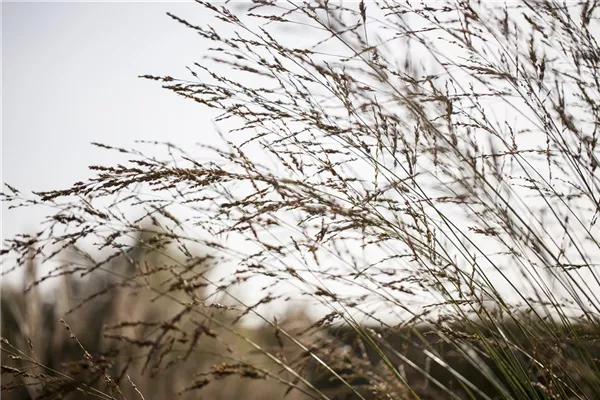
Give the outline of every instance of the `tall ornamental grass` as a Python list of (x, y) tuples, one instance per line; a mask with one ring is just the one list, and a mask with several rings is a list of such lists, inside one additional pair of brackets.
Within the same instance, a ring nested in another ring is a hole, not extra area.
[[(599, 341), (599, 188), (597, 135), (600, 124), (600, 56), (597, 2), (566, 1), (435, 1), (303, 2), (255, 0), (251, 3), (198, 2), (198, 12), (212, 15), (212, 25), (196, 26), (193, 16), (167, 14), (209, 47), (180, 77), (141, 75), (146, 80), (217, 113), (214, 126), (201, 127), (199, 149), (183, 149), (172, 143), (139, 143), (131, 149), (94, 144), (128, 156), (122, 165), (91, 165), (92, 177), (69, 188), (26, 196), (8, 184), (3, 199), (17, 206), (49, 205), (55, 209), (39, 232), (5, 241), (4, 265), (25, 265), (33, 256), (51, 266), (49, 276), (109, 274), (115, 279), (99, 291), (106, 293), (127, 285), (173, 305), (160, 321), (126, 319), (111, 327), (145, 327), (144, 340), (112, 334), (121, 345), (102, 361), (81, 349), (98, 375), (98, 397), (122, 398), (128, 382), (115, 380), (115, 361), (129, 348), (144, 348), (141, 364), (159, 372), (185, 360), (186, 351), (197, 351), (197, 338), (216, 326), (226, 336), (212, 335), (214, 341), (237, 340), (260, 359), (237, 354), (237, 361), (214, 365), (181, 387), (182, 392), (199, 391), (224, 375), (275, 381), (288, 387), (284, 394), (299, 393), (309, 398), (470, 399), (600, 399)], [(307, 308), (314, 319), (307, 329), (285, 328), (276, 317), (287, 303)], [(244, 321), (260, 324), (274, 334), (272, 343), (260, 344), (244, 333)], [(152, 265), (141, 261), (136, 239), (163, 258)], [(20, 357), (5, 372), (28, 379), (25, 358)], [(222, 135), (222, 146), (206, 146), (202, 137), (214, 129)], [(127, 273), (109, 268), (111, 260), (124, 257), (130, 266)], [(236, 316), (219, 318), (212, 309), (230, 309)], [(298, 350), (293, 358), (281, 351), (284, 343)], [(56, 377), (49, 373), (36, 379), (46, 386)], [(197, 249), (213, 257), (209, 268)], [(61, 259), (67, 249), (77, 257)], [(75, 332), (76, 320), (66, 327)]]

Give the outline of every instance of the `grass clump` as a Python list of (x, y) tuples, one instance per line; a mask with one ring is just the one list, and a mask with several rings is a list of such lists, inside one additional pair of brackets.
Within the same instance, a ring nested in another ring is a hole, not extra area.
[[(117, 340), (113, 353), (94, 358), (79, 342), (93, 380), (72, 385), (79, 390), (90, 387), (110, 398), (126, 397), (122, 389), (127, 369), (162, 374), (189, 361), (199, 349), (219, 349), (213, 362), (194, 364), (199, 373), (177, 387), (182, 396), (231, 377), (272, 382), (286, 388), (274, 396), (373, 398), (536, 399), (597, 398), (600, 394), (598, 355), (598, 201), (597, 147), (600, 50), (596, 41), (598, 10), (594, 2), (362, 2), (356, 3), (255, 1), (232, 10), (225, 5), (202, 2), (198, 5), (214, 16), (215, 27), (200, 27), (182, 16), (167, 15), (209, 43), (212, 49), (182, 77), (142, 75), (178, 95), (220, 112), (217, 125), (224, 131), (222, 147), (203, 146), (201, 158), (171, 143), (155, 144), (157, 152), (101, 146), (130, 156), (124, 165), (90, 167), (97, 175), (68, 189), (39, 193), (30, 200), (8, 185), (5, 200), (26, 205), (49, 204), (57, 209), (38, 234), (7, 240), (4, 253), (21, 266), (34, 256), (48, 263), (70, 249), (77, 253), (50, 274), (59, 276), (109, 274), (111, 278), (101, 294), (125, 287), (147, 296), (140, 304), (162, 301), (173, 305), (152, 317), (127, 314), (117, 307), (118, 320), (105, 328), (104, 340)], [(302, 327), (282, 324), (268, 312), (270, 306), (299, 300), (308, 301), (314, 313)], [(59, 375), (28, 376), (20, 363), (5, 370), (22, 383), (37, 378), (48, 389)], [(87, 240), (108, 254), (99, 258), (79, 246)], [(141, 248), (161, 256), (151, 264), (143, 261)], [(116, 374), (114, 366), (135, 348), (135, 352)], [(240, 323), (250, 317), (263, 325), (250, 329)], [(198, 337), (209, 337), (213, 344), (199, 345)], [(197, 257), (197, 247), (212, 257)]]

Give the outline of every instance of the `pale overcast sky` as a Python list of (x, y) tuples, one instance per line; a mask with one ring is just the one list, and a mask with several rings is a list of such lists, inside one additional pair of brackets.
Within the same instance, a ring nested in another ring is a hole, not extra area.
[[(181, 16), (198, 25), (209, 23), (205, 8), (195, 3), (2, 3), (2, 114), (2, 180), (25, 192), (61, 189), (92, 175), (88, 165), (113, 165), (122, 160), (117, 153), (92, 147), (91, 142), (100, 142), (116, 146), (133, 147), (135, 140), (171, 141), (184, 147), (198, 143), (216, 143), (220, 141), (211, 123), (215, 115), (196, 103), (182, 98), (162, 88), (160, 83), (137, 78), (143, 74), (189, 77), (186, 66), (201, 61), (206, 45), (196, 33), (167, 17), (166, 11)], [(48, 209), (38, 207), (7, 211), (7, 205), (3, 203), (2, 228), (3, 240), (22, 232), (36, 232)], [(297, 46), (303, 38), (293, 37)], [(11, 274), (10, 281), (19, 274)]]
[[(138, 139), (170, 141), (180, 144), (211, 141), (215, 136), (210, 123), (211, 117), (206, 110), (161, 88), (159, 83), (137, 78), (141, 74), (189, 76), (185, 66), (201, 60), (204, 44), (194, 32), (171, 19), (164, 13), (168, 11), (199, 23), (206, 22), (205, 8), (195, 3), (2, 3), (2, 112), (2, 180), (24, 191), (64, 188), (90, 175), (87, 166), (91, 164), (114, 164), (118, 159), (116, 154), (90, 146), (93, 141), (129, 147)], [(20, 232), (36, 230), (44, 210), (8, 211), (3, 203), (2, 230), (3, 239)]]
[[(114, 165), (123, 160), (118, 153), (96, 148), (90, 142), (100, 142), (115, 146), (136, 147), (134, 140), (169, 141), (188, 149), (196, 143), (222, 143), (211, 121), (217, 114), (162, 88), (160, 83), (139, 78), (143, 74), (192, 77), (185, 66), (201, 61), (207, 44), (194, 32), (166, 16), (168, 11), (201, 26), (210, 22), (204, 7), (194, 2), (178, 3), (2, 3), (2, 181), (26, 192), (68, 188), (75, 182), (94, 175), (87, 167), (91, 165)], [(11, 210), (2, 204), (2, 239), (10, 238), (19, 233), (37, 231), (42, 220), (51, 210), (40, 207)], [(8, 282), (19, 278), (19, 273), (8, 275)], [(219, 23), (211, 18), (210, 24)]]
[[(198, 25), (208, 23), (206, 11), (202, 6), (192, 2), (180, 3), (2, 3), (2, 180), (25, 192), (65, 188), (91, 175), (87, 165), (113, 165), (121, 160), (116, 153), (95, 148), (89, 143), (98, 142), (131, 148), (136, 140), (170, 141), (185, 147), (198, 143), (217, 142), (218, 138), (212, 126), (213, 113), (162, 88), (159, 83), (138, 78), (142, 74), (190, 77), (185, 66), (201, 61), (206, 45), (194, 32), (166, 16), (166, 12), (177, 14)], [(2, 238), (11, 237), (20, 232), (35, 232), (46, 211), (42, 208), (10, 211), (2, 204)], [(292, 40), (297, 41), (303, 38), (294, 36)]]

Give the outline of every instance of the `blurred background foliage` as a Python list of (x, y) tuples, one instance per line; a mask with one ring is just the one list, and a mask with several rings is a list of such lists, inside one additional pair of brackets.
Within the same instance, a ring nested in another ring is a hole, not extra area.
[[(84, 278), (68, 273), (62, 274), (49, 285), (38, 285), (39, 267), (32, 250), (22, 287), (3, 285), (1, 293), (2, 348), (2, 395), (5, 399), (104, 398), (116, 388), (124, 398), (166, 399), (175, 398), (238, 399), (290, 399), (319, 398), (315, 393), (335, 399), (372, 398), (410, 398), (404, 386), (382, 364), (384, 359), (394, 362), (400, 375), (421, 398), (466, 398), (500, 398), (506, 395), (505, 375), (482, 354), (471, 354), (480, 364), (469, 362), (446, 341), (454, 333), (447, 328), (448, 337), (442, 338), (443, 333), (423, 326), (382, 330), (374, 326), (355, 327), (339, 325), (322, 328), (323, 320), (313, 321), (304, 309), (290, 307), (285, 318), (277, 323), (291, 339), (269, 324), (250, 328), (239, 322), (242, 314), (233, 307), (217, 302), (194, 306), (202, 311), (191, 316), (182, 312), (185, 307), (148, 289), (150, 284), (163, 286), (170, 281), (167, 272), (150, 274), (146, 283), (131, 265), (160, 265), (173, 256), (152, 250), (146, 244), (153, 241), (141, 233), (139, 242), (128, 255), (113, 259), (109, 266)], [(578, 332), (558, 331), (550, 338), (547, 330), (532, 323), (526, 328), (541, 331), (535, 344), (522, 337), (520, 352), (510, 348), (519, 363), (543, 382), (545, 378), (529, 355), (544, 357), (544, 347), (563, 341), (570, 346), (563, 359), (555, 359), (556, 371), (546, 371), (572, 376), (579, 372), (576, 363), (570, 363), (569, 353), (575, 358), (579, 351), (589, 352), (599, 362), (598, 331), (583, 320), (575, 325)], [(517, 338), (521, 329), (514, 321), (504, 323), (502, 330)], [(296, 375), (269, 358), (272, 353), (295, 368)], [(206, 268), (215, 259), (205, 255), (198, 268)], [(299, 342), (326, 363), (326, 367), (299, 346)], [(379, 339), (378, 346), (370, 346), (365, 337)], [(519, 324), (528, 325), (527, 314), (518, 317)], [(452, 390), (453, 396), (439, 388), (438, 382)], [(353, 388), (335, 379), (333, 371)], [(480, 331), (486, 321), (474, 321)], [(374, 348), (384, 349), (386, 356), (382, 357)], [(499, 376), (497, 383), (483, 377)], [(444, 361), (435, 358), (434, 354), (443, 354)], [(168, 296), (177, 296), (177, 292), (170, 291)], [(545, 398), (542, 388), (538, 396)], [(465, 354), (474, 351), (465, 347)], [(305, 384), (298, 375), (307, 379)]]

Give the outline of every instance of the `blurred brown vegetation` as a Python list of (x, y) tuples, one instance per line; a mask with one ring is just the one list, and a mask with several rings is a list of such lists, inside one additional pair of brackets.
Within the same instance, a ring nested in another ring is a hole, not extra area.
[[(148, 290), (149, 286), (132, 273), (131, 261), (148, 266), (164, 262), (164, 255), (145, 249), (144, 239), (128, 257), (114, 259), (104, 273), (100, 271), (84, 279), (64, 273), (49, 286), (39, 285), (39, 267), (33, 256), (27, 263), (23, 288), (5, 285), (1, 291), (3, 394), (5, 399), (111, 398), (115, 391), (124, 398), (167, 399), (172, 398), (243, 399), (305, 399), (318, 397), (310, 386), (325, 397), (338, 399), (371, 398), (409, 398), (406, 388), (388, 370), (382, 360), (393, 361), (400, 375), (421, 398), (467, 398), (502, 398), (505, 382), (499, 381), (497, 387), (484, 376), (504, 376), (484, 354), (473, 354), (473, 349), (464, 348), (477, 362), (465, 361), (465, 356), (445, 342), (454, 335), (451, 328), (445, 329), (448, 336), (427, 327), (388, 329), (342, 325), (318, 330), (324, 321), (313, 321), (302, 309), (290, 309), (278, 326), (294, 339), (285, 338), (279, 330), (267, 325), (251, 328), (239, 324), (241, 313), (232, 307), (215, 302), (210, 305), (193, 305), (202, 311), (195, 318), (183, 313), (185, 307)], [(588, 351), (598, 360), (600, 356), (599, 333), (583, 321), (569, 352)], [(556, 343), (556, 338), (539, 336), (537, 342), (517, 341), (524, 347), (514, 355), (524, 367), (535, 371), (536, 363), (524, 356), (532, 354), (543, 359), (545, 343)], [(285, 361), (310, 382), (308, 386), (268, 357), (269, 353)], [(569, 353), (555, 363), (566, 374), (577, 370), (577, 365), (569, 365)], [(519, 336), (520, 329), (514, 321), (504, 323), (502, 328), (507, 334)], [(370, 345), (360, 334), (363, 329), (370, 338), (379, 338), (377, 346)], [(554, 332), (565, 342), (572, 336), (569, 332)], [(437, 387), (438, 382), (454, 391), (452, 396)], [(152, 274), (151, 280), (168, 279), (165, 274)], [(326, 368), (310, 356), (316, 355), (326, 363)], [(443, 354), (444, 361), (438, 363), (435, 354)], [(485, 321), (472, 321), (483, 329)], [(518, 319), (526, 325), (527, 316)], [(383, 349), (385, 356), (377, 353), (376, 349)], [(464, 331), (459, 339), (468, 340)], [(540, 335), (548, 336), (540, 326)], [(301, 344), (311, 351), (301, 351)]]
[[(210, 320), (197, 313), (197, 319), (182, 315), (183, 307), (146, 289), (146, 285), (134, 276), (131, 265), (132, 260), (148, 265), (160, 265), (162, 256), (158, 253), (145, 251), (141, 243), (131, 256), (112, 260), (105, 273), (99, 271), (83, 279), (66, 273), (49, 285), (39, 285), (39, 266), (34, 259), (28, 261), (23, 288), (6, 285), (2, 288), (1, 299), (3, 351), (2, 356), (2, 396), (7, 399), (72, 398), (97, 398), (99, 393), (81, 391), (86, 387), (111, 388), (106, 379), (114, 379), (114, 383), (127, 399), (144, 395), (145, 399), (198, 398), (198, 393), (187, 389), (206, 384), (201, 372), (216, 378), (202, 389), (202, 397), (218, 399), (243, 398), (283, 398), (288, 385), (266, 380), (268, 371), (277, 367), (250, 345), (250, 341), (273, 347), (275, 338), (273, 330), (238, 327), (237, 336), (209, 322), (219, 320), (226, 324), (233, 324), (239, 314), (232, 310), (198, 305), (194, 307), (212, 315)], [(310, 324), (302, 313), (290, 317), (297, 329)], [(281, 349), (289, 359), (297, 356), (294, 346), (281, 344)], [(296, 390), (285, 396), (291, 399), (306, 397)], [(151, 280), (166, 279), (166, 274), (152, 274)], [(264, 365), (264, 370), (259, 371), (249, 365)], [(124, 279), (129, 274), (132, 280)], [(281, 325), (290, 325), (286, 320)]]

